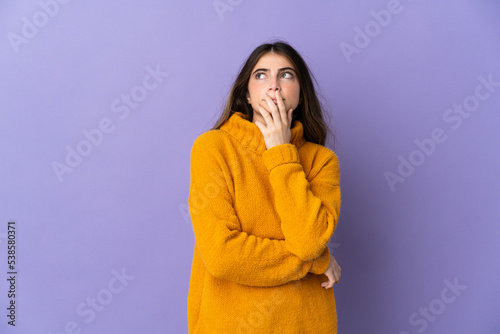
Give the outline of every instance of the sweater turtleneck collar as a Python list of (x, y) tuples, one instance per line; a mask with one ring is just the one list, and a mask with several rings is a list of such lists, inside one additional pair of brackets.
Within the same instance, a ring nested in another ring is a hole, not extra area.
[[(230, 117), (220, 128), (222, 130), (228, 133), (249, 149), (261, 155), (267, 149), (263, 135), (258, 126), (254, 123), (249, 121), (244, 113), (240, 112), (234, 112)], [(303, 126), (301, 122), (297, 120), (292, 120), (291, 137), (290, 143), (295, 145), (298, 148), (304, 144), (305, 140), (303, 136)]]

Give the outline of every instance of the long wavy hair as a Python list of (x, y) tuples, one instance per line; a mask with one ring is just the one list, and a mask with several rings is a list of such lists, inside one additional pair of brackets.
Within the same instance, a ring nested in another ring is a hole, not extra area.
[(335, 135), (325, 121), (325, 116), (329, 116), (328, 112), (324, 112), (324, 106), (318, 98), (316, 88), (318, 84), (312, 73), (303, 59), (300, 55), (292, 46), (285, 42), (279, 40), (275, 42), (262, 44), (254, 49), (242, 67), (231, 89), (222, 113), (211, 130), (219, 129), (236, 111), (242, 112), (250, 122), (253, 120), (253, 110), (251, 105), (246, 103), (246, 95), (248, 91), (248, 84), (252, 70), (262, 56), (268, 53), (275, 53), (286, 57), (295, 67), (297, 71), (300, 88), (300, 94), (301, 102), (293, 112), (293, 120), (297, 120), (301, 122), (303, 126), (304, 140), (324, 146), (329, 134), (333, 139), (333, 146), (336, 141)]

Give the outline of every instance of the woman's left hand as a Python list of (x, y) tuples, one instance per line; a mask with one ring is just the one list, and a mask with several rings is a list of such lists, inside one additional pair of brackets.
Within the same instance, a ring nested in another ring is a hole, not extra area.
[(326, 289), (333, 287), (334, 283), (338, 283), (340, 279), (341, 269), (337, 262), (336, 261), (333, 255), (330, 254), (330, 261), (327, 270), (323, 273), (328, 277), (329, 281), (322, 282), (320, 285)]
[(265, 98), (270, 111), (261, 104), (259, 104), (259, 110), (266, 122), (266, 124), (256, 121), (255, 123), (259, 128), (263, 134), (267, 149), (281, 144), (290, 143), (291, 135), (290, 125), (292, 121), (292, 115), (293, 109), (290, 109), (287, 113), (283, 100), (279, 91), (276, 91), (277, 106), (273, 101), (267, 92)]

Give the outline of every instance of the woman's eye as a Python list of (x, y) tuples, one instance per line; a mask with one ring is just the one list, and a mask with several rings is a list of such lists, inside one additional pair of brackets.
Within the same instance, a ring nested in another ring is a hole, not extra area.
[(283, 75), (284, 76), (289, 75), (285, 78), (293, 78), (293, 74), (289, 72), (284, 72)]
[(260, 72), (262, 73), (257, 73), (255, 76), (256, 79), (261, 79), (261, 77), (259, 76), (264, 75), (264, 73)]

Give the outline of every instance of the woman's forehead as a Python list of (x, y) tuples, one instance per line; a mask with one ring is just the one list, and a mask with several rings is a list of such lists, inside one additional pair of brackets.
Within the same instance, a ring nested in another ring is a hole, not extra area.
[(257, 69), (258, 68), (266, 68), (270, 69), (275, 68), (280, 69), (278, 68), (289, 67), (295, 70), (295, 67), (291, 61), (286, 57), (282, 55), (276, 53), (272, 53), (270, 52), (261, 56), (259, 60), (257, 62), (253, 70)]

